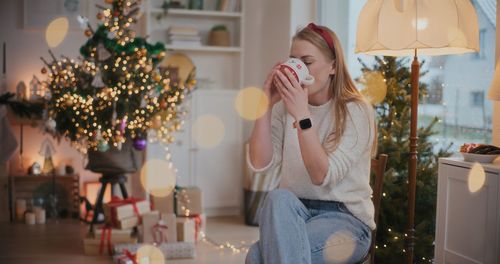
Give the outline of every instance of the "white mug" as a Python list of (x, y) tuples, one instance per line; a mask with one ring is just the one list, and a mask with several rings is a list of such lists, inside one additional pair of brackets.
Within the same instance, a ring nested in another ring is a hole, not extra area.
[(309, 71), (306, 65), (299, 59), (294, 58), (290, 58), (285, 62), (280, 65), (280, 70), (283, 71), (287, 69), (294, 75), (296, 79), (300, 84), (307, 85), (311, 85), (313, 84), (315, 80), (313, 76), (309, 74)]

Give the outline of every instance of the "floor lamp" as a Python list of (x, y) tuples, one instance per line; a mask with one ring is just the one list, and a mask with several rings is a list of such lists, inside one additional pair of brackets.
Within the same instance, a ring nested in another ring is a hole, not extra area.
[(488, 99), (495, 101), (500, 101), (500, 62), (497, 62), (497, 64), (495, 68), (493, 79), (490, 87), (488, 95)]
[(415, 238), (414, 221), (417, 168), (417, 119), (419, 86), (419, 70), (420, 66), (416, 54), (429, 56), (438, 55), (459, 54), (479, 51), (479, 40), (478, 21), (476, 12), (469, 0), (368, 0), (362, 10), (358, 19), (356, 46), (356, 53), (362, 53), (372, 55), (395, 56), (414, 56), (411, 68), (411, 106), (409, 163), (408, 188), (408, 200), (407, 227), (405, 249), (408, 264), (413, 264), (413, 250)]

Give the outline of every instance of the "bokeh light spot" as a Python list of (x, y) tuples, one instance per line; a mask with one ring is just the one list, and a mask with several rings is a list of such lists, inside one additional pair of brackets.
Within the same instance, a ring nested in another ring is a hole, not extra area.
[(172, 193), (176, 183), (176, 176), (175, 169), (172, 164), (164, 160), (157, 159), (153, 159), (147, 161), (142, 168), (140, 178), (144, 189), (150, 194), (157, 197), (165, 197)]
[(269, 100), (265, 93), (260, 89), (256, 87), (248, 87), (241, 90), (238, 94), (235, 101), (235, 107), (239, 115), (243, 118), (249, 120), (255, 120), (263, 116), (266, 112), (269, 104)]
[(165, 257), (162, 251), (156, 247), (151, 245), (144, 245), (138, 249), (136, 259), (137, 264), (164, 264), (165, 262)]
[(47, 43), (50, 48), (54, 48), (58, 46), (62, 43), (66, 36), (68, 31), (69, 25), (68, 19), (65, 17), (61, 17), (55, 19), (48, 24), (45, 35)]
[(386, 81), (384, 77), (380, 71), (369, 71), (364, 73), (358, 82), (363, 86), (361, 93), (374, 105), (380, 104), (385, 99), (387, 92), (387, 86)]
[(214, 147), (220, 144), (225, 135), (225, 128), (224, 124), (218, 117), (211, 115), (203, 115), (198, 117), (193, 126), (192, 135), (198, 146), (202, 148), (209, 149)]
[(474, 163), (474, 164), (469, 172), (468, 179), (468, 186), (470, 193), (474, 193), (478, 191), (484, 186), (486, 179), (486, 177), (484, 169), (480, 163)]
[(326, 263), (346, 263), (352, 256), (355, 250), (356, 246), (356, 241), (351, 232), (345, 231), (340, 231), (333, 234), (329, 237), (325, 243), (325, 247), (323, 251), (323, 256)]

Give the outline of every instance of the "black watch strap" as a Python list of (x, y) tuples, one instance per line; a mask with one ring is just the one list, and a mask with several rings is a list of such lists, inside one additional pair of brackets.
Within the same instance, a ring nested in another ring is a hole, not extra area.
[(299, 127), (302, 129), (300, 130), (305, 130), (311, 128), (312, 126), (312, 122), (310, 118), (306, 118), (299, 121)]

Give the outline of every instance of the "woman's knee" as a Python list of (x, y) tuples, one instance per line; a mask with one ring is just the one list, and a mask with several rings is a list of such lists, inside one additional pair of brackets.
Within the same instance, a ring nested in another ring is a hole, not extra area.
[(261, 263), (261, 254), (259, 249), (258, 242), (256, 242), (250, 247), (245, 260), (245, 264), (257, 264)]
[(267, 206), (273, 206), (280, 205), (280, 206), (288, 203), (297, 198), (293, 193), (288, 190), (282, 189), (276, 189), (268, 193), (265, 204)]

